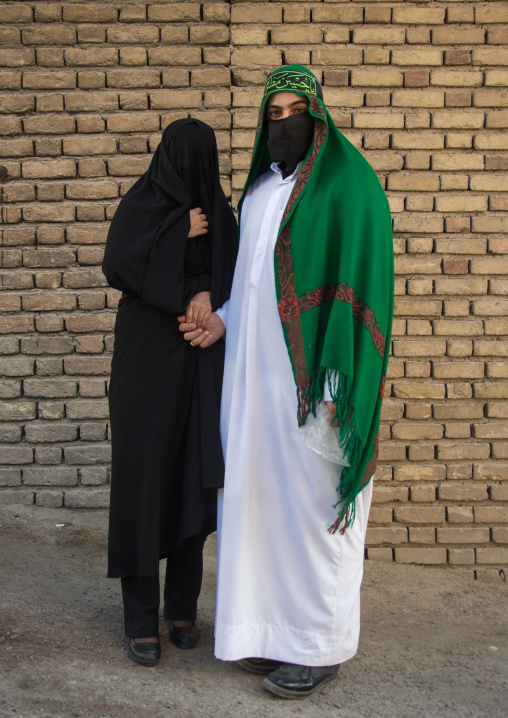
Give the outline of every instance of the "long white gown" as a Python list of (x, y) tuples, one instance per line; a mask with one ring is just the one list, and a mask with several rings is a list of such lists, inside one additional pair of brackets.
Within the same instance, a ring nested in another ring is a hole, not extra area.
[(372, 492), (371, 481), (356, 499), (356, 521), (343, 535), (326, 532), (337, 516), (336, 504), (340, 469), (290, 436), (297, 428), (297, 404), (295, 384), (277, 308), (274, 272), (274, 248), (282, 214), (298, 172), (284, 180), (276, 165), (254, 182), (246, 196), (242, 210), (240, 246), (230, 301), (219, 313), (227, 327), (225, 372), (222, 398), (221, 429), (226, 466), (225, 488), (219, 494), (219, 542), (215, 656), (228, 661), (249, 657), (260, 657), (311, 666), (334, 665), (355, 656), (359, 639), (360, 587), (363, 571), (364, 540)]

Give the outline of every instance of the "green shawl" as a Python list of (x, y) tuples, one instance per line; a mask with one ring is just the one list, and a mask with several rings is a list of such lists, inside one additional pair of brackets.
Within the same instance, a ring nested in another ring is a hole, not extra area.
[(342, 471), (339, 488), (338, 519), (329, 529), (333, 534), (342, 523), (342, 531), (354, 521), (354, 499), (375, 472), (381, 404), (389, 352), (394, 292), (393, 245), (389, 205), (376, 174), (361, 154), (337, 129), (321, 97), (321, 88), (313, 73), (300, 65), (290, 65), (275, 70), (268, 79), (260, 109), (252, 162), (239, 207), (240, 213), (246, 190), (257, 177), (268, 170), (271, 164), (266, 141), (265, 104), (269, 95), (279, 91), (296, 92), (309, 98), (309, 112), (315, 119), (314, 137), (285, 209), (279, 230), (274, 255), (278, 309), (292, 366), (298, 398), (298, 419), (301, 426), (322, 399), (326, 376), (336, 408), (343, 448), (350, 465)]

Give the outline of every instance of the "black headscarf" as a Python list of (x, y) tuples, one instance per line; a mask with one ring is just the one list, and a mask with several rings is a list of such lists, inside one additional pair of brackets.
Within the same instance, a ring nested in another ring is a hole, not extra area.
[(181, 314), (192, 297), (203, 288), (198, 277), (192, 277), (185, 273), (185, 261), (190, 225), (189, 209), (200, 207), (208, 218), (208, 234), (197, 238), (209, 244), (210, 256), (210, 283), (212, 310), (217, 309), (229, 298), (237, 251), (236, 221), (220, 185), (217, 148), (214, 132), (207, 124), (192, 118), (173, 121), (165, 130), (147, 171), (131, 188), (119, 204), (109, 230), (102, 268), (109, 284), (117, 289), (129, 291), (139, 296), (148, 304), (175, 315)]

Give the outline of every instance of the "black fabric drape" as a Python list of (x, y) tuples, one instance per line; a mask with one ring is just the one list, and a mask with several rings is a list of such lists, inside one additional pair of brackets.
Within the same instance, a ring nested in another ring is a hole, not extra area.
[[(218, 157), (214, 133), (205, 123), (191, 119), (174, 122), (165, 131), (147, 172), (135, 183), (119, 205), (108, 234), (103, 269), (110, 285), (124, 291), (117, 316), (109, 398), (112, 435), (112, 469), (108, 576), (150, 576), (158, 572), (158, 560), (182, 545), (188, 537), (216, 530), (216, 489), (223, 485), (224, 469), (219, 427), (224, 348), (222, 339), (204, 351), (190, 346), (179, 331), (177, 316), (182, 313), (190, 300), (198, 291), (211, 290), (212, 309), (218, 308), (229, 298), (237, 249), (236, 222), (219, 183)], [(209, 222), (208, 234), (188, 239), (190, 208), (201, 207)]]
[(189, 210), (199, 206), (206, 213), (209, 224), (208, 233), (204, 242), (209, 245), (211, 270), (210, 285), (213, 311), (221, 306), (229, 297), (237, 251), (236, 232), (236, 221), (222, 190), (220, 183), (216, 140), (212, 129), (201, 121), (190, 118), (176, 121), (166, 128), (147, 171), (131, 188), (121, 202), (110, 225), (103, 263), (103, 271), (110, 285), (118, 289), (131, 291), (152, 306), (176, 315), (181, 314), (192, 297), (200, 290), (197, 281), (186, 281), (184, 261), (187, 254), (202, 242), (202, 237), (187, 240), (190, 225)]

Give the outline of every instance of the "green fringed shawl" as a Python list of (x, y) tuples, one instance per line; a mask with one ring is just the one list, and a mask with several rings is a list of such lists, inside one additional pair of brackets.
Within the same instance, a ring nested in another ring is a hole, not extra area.
[(270, 167), (264, 113), (267, 97), (274, 92), (296, 92), (309, 98), (309, 112), (315, 117), (314, 138), (287, 203), (280, 227), (274, 255), (278, 308), (297, 388), (299, 425), (304, 424), (309, 414), (323, 398), (324, 383), (327, 376), (339, 423), (341, 440), (350, 465), (342, 471), (339, 488), (338, 517), (330, 530), (333, 534), (341, 524), (343, 530), (354, 521), (354, 499), (373, 475), (376, 466), (379, 420), (390, 344), (394, 288), (393, 245), (389, 205), (375, 173), (359, 151), (339, 132), (320, 97), (318, 81), (309, 70), (297, 64), (275, 70), (268, 79), (260, 109), (252, 162), (239, 209), (249, 185)]

